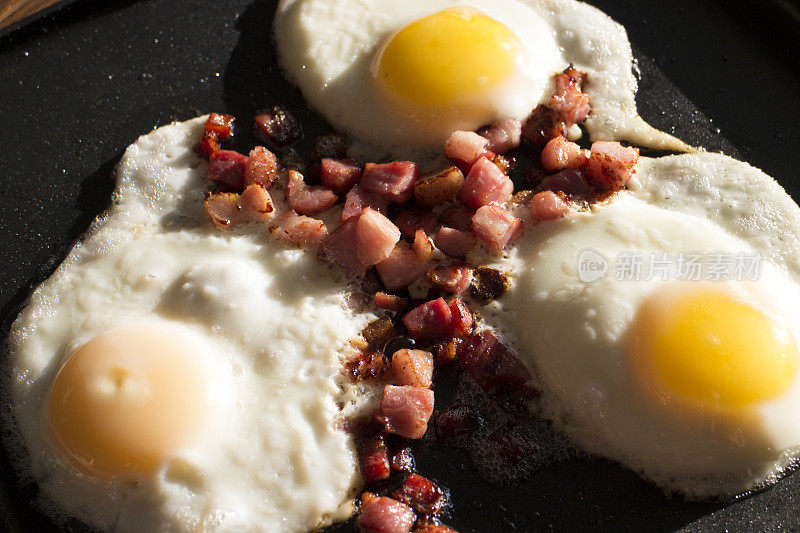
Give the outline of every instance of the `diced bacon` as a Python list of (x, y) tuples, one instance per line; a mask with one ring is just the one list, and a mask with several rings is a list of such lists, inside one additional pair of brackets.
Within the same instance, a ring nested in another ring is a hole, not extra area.
[(360, 214), (365, 207), (369, 207), (380, 212), (385, 215), (388, 210), (388, 203), (385, 198), (377, 194), (364, 191), (359, 185), (354, 185), (347, 194), (342, 214), (342, 221)]
[(213, 134), (218, 139), (222, 141), (229, 139), (233, 132), (233, 124), (235, 120), (234, 116), (226, 114), (211, 113), (204, 125), (204, 129), (205, 133)]
[(215, 152), (220, 149), (220, 142), (215, 134), (206, 132), (203, 136), (201, 140), (195, 147), (195, 151), (201, 156), (207, 159)]
[(230, 229), (239, 224), (249, 222), (263, 222), (270, 218), (274, 209), (270, 195), (262, 186), (255, 184), (247, 187), (242, 194), (230, 193), (218, 193), (209, 195), (204, 202), (204, 209), (208, 219), (217, 229)]
[(510, 150), (520, 146), (522, 124), (520, 120), (515, 118), (507, 118), (499, 121), (487, 127), (481, 129), (478, 133), (488, 139), (487, 149), (497, 154), (503, 154)]
[(423, 229), (418, 229), (415, 233), (412, 248), (417, 257), (418, 260), (422, 262), (427, 262), (432, 258), (434, 249), (432, 243)]
[(272, 235), (280, 241), (290, 245), (305, 248), (315, 247), (321, 243), (328, 233), (326, 225), (320, 220), (297, 214), (289, 209), (277, 219), (275, 225), (270, 228)]
[(445, 500), (445, 494), (436, 484), (424, 477), (412, 472), (406, 479), (402, 485), (396, 491), (392, 493), (392, 497), (401, 502), (409, 506), (420, 514), (431, 515), (437, 514), (442, 510)]
[(344, 221), (324, 238), (320, 245), (319, 252), (320, 257), (326, 261), (339, 266), (350, 276), (355, 276), (363, 274), (365, 270), (364, 266), (359, 260), (356, 250), (356, 227), (360, 216), (354, 216)]
[(434, 243), (441, 251), (450, 256), (460, 259), (465, 259), (470, 250), (476, 245), (476, 237), (471, 231), (463, 231), (447, 227), (442, 227), (434, 237)]
[(227, 150), (218, 150), (209, 156), (208, 174), (208, 178), (220, 183), (233, 192), (240, 192), (243, 188), (243, 183), (242, 179), (248, 158), (242, 154), (235, 151)]
[(470, 308), (463, 301), (458, 298), (456, 298), (451, 301), (449, 306), (451, 311), (451, 327), (454, 336), (463, 337), (468, 335), (472, 332), (474, 324), (474, 316)]
[(587, 182), (583, 171), (575, 169), (569, 169), (544, 178), (540, 185), (540, 189), (556, 192), (562, 192), (570, 196), (586, 196), (590, 194), (592, 190), (591, 186)]
[(376, 265), (377, 271), (386, 288), (391, 291), (403, 289), (418, 279), (424, 276), (428, 269), (428, 265), (425, 261), (420, 261), (416, 254), (410, 247), (399, 245), (394, 247), (390, 255), (385, 259)]
[(356, 253), (359, 260), (364, 267), (377, 264), (389, 257), (399, 240), (401, 235), (400, 230), (387, 218), (379, 212), (367, 206), (356, 219)]
[(392, 356), (392, 373), (396, 382), (400, 385), (405, 385), (428, 388), (431, 387), (433, 371), (433, 357), (431, 353), (426, 351), (420, 350), (402, 349), (395, 352)]
[(360, 167), (356, 161), (351, 159), (346, 159), (340, 160), (329, 158), (323, 158), (320, 163), (320, 178), (323, 185), (331, 190), (339, 196), (343, 196), (357, 184), (361, 178), (362, 173)]
[(361, 350), (357, 352), (345, 362), (345, 367), (350, 377), (353, 381), (384, 382), (391, 378), (391, 368), (388, 358), (380, 351)]
[(387, 432), (396, 434), (408, 439), (419, 439), (424, 435), (427, 429), (427, 423), (433, 411), (434, 401), (434, 393), (431, 389), (409, 386), (401, 386), (385, 385), (378, 413), (378, 418), (385, 426)]
[(395, 452), (390, 459), (392, 470), (409, 473), (413, 472), (415, 468), (415, 461), (410, 447), (405, 447)]
[(579, 145), (569, 141), (563, 137), (556, 137), (548, 142), (543, 149), (540, 156), (541, 166), (548, 173), (554, 173), (566, 169), (577, 169), (584, 168), (588, 163), (588, 156), (587, 151), (581, 149)]
[(388, 479), (391, 473), (391, 468), (388, 451), (383, 435), (371, 435), (363, 440), (359, 449), (359, 454), (361, 462), (362, 470), (366, 484)]
[(459, 168), (455, 166), (451, 166), (445, 169), (423, 175), (414, 184), (414, 195), (416, 203), (422, 207), (431, 208), (441, 204), (452, 203), (459, 199), (465, 179), (463, 174)]
[(427, 275), (430, 282), (436, 287), (446, 292), (453, 294), (460, 294), (466, 290), (470, 285), (472, 274), (471, 268), (467, 265), (462, 263), (456, 263), (449, 265), (438, 265), (429, 270)]
[(510, 286), (510, 282), (507, 274), (490, 267), (482, 266), (474, 270), (475, 283), (471, 286), (470, 295), (479, 302), (484, 304), (501, 297), (507, 292)]
[(300, 214), (310, 216), (323, 212), (331, 208), (339, 198), (334, 193), (325, 187), (317, 186), (310, 186), (306, 185), (302, 174), (295, 170), (289, 170), (288, 174), (287, 197), (287, 202), (290, 208)]
[(401, 312), (407, 309), (408, 305), (408, 299), (395, 295), (380, 291), (375, 293), (374, 298), (374, 302), (377, 307), (395, 312)]
[(481, 157), (487, 154), (487, 147), (489, 140), (474, 132), (468, 131), (455, 131), (450, 136), (445, 143), (444, 150), (445, 155), (450, 159), (466, 166), (467, 168), (473, 164)]
[(583, 93), (581, 87), (583, 77), (579, 80), (573, 77), (568, 73), (562, 73), (555, 76), (555, 94), (550, 98), (549, 106), (558, 112), (561, 119), (568, 124), (579, 124), (583, 122), (591, 111), (590, 100), (587, 94)]
[(590, 181), (597, 186), (604, 189), (617, 190), (624, 188), (635, 171), (635, 167), (639, 156), (638, 148), (624, 147), (618, 142), (597, 141), (592, 144), (590, 157), (588, 165), (587, 174)]
[(254, 126), (253, 131), (258, 138), (279, 148), (287, 146), (298, 140), (302, 137), (302, 130), (300, 124), (289, 111), (278, 105), (271, 107), (267, 112), (257, 115), (254, 119)]
[(407, 161), (397, 161), (391, 163), (381, 164), (367, 163), (360, 184), (363, 190), (381, 195), (391, 203), (403, 205), (413, 197), (413, 185), (419, 174), (419, 168), (416, 163)]
[(439, 215), (441, 225), (463, 231), (469, 231), (471, 227), (471, 219), (475, 212), (475, 210), (460, 204), (449, 207)]
[(400, 229), (404, 235), (413, 238), (417, 230), (422, 229), (427, 234), (434, 234), (439, 225), (438, 220), (438, 216), (433, 212), (421, 209), (412, 208), (400, 211), (394, 218), (394, 222)]
[(502, 344), (492, 332), (485, 330), (470, 336), (458, 347), (457, 356), (462, 362), (467, 371), (484, 391), (500, 386), (509, 386), (522, 385), (530, 379), (530, 373), (518, 357)]
[(557, 219), (562, 217), (569, 211), (569, 204), (556, 193), (551, 191), (543, 191), (534, 195), (531, 200), (530, 210), (531, 214), (531, 220), (535, 223)]
[(244, 186), (256, 183), (263, 185), (266, 189), (271, 189), (277, 177), (278, 171), (278, 164), (276, 156), (270, 151), (264, 147), (260, 146), (256, 146), (250, 152), (243, 172), (242, 181)]
[(341, 134), (328, 134), (316, 138), (312, 148), (311, 157), (312, 161), (317, 161), (324, 158), (337, 159), (345, 159), (347, 156), (347, 151), (349, 144), (347, 137)]
[(363, 508), (370, 504), (375, 502), (381, 498), (373, 493), (368, 491), (364, 491), (361, 496), (361, 508)]
[(573, 82), (577, 84), (580, 89), (583, 90), (588, 77), (587, 73), (580, 71), (576, 69), (571, 65), (565, 69), (563, 73), (571, 78)]
[(496, 202), (503, 203), (509, 199), (514, 189), (513, 182), (493, 163), (483, 156), (471, 167), (461, 192), (461, 200), (465, 205), (474, 209)]
[(479, 208), (472, 219), (472, 231), (477, 237), (487, 244), (490, 249), (497, 252), (504, 250), (510, 242), (516, 238), (523, 230), (522, 221), (500, 206), (492, 205), (489, 205)]
[(415, 514), (409, 507), (388, 497), (380, 497), (363, 506), (356, 522), (360, 531), (367, 533), (410, 533), (415, 520)]
[(547, 142), (555, 137), (564, 136), (566, 132), (566, 125), (561, 118), (558, 112), (544, 105), (540, 105), (535, 108), (531, 114), (522, 125), (522, 137), (528, 142), (535, 147), (540, 148), (544, 147)]
[(412, 338), (419, 343), (424, 344), (449, 336), (452, 332), (452, 313), (450, 308), (443, 298), (438, 299), (427, 302), (413, 309), (402, 318), (402, 321)]

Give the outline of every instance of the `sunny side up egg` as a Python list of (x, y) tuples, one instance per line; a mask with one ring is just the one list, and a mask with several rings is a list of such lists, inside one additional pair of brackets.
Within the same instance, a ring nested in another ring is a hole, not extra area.
[[(800, 438), (800, 375), (797, 355), (800, 336), (800, 209), (774, 180), (749, 165), (718, 154), (694, 154), (641, 160), (632, 190), (620, 192), (608, 202), (531, 228), (501, 265), (512, 272), (514, 289), (485, 316), (506, 333), (537, 376), (543, 395), (540, 410), (584, 449), (621, 462), (666, 489), (701, 498), (735, 495), (775, 481), (795, 457)], [(690, 260), (701, 267), (688, 268)]]
[[(637, 114), (635, 100), (637, 83), (632, 70), (632, 52), (624, 29), (596, 8), (574, 0), (281, 0), (273, 25), (280, 63), (289, 79), (299, 86), (307, 102), (319, 111), (335, 128), (392, 154), (409, 148), (438, 150), (454, 130), (472, 130), (504, 118), (524, 119), (553, 92), (552, 77), (571, 64), (588, 75), (586, 90), (593, 107), (585, 125), (593, 140), (627, 140), (643, 146), (683, 151), (689, 149), (684, 143), (647, 125)], [(374, 158), (377, 150), (365, 150), (361, 150)]]
[(219, 234), (208, 226), (201, 208), (207, 185), (205, 164), (193, 152), (193, 145), (201, 135), (205, 117), (156, 129), (128, 148), (119, 166), (113, 204), (49, 279), (38, 288), (14, 324), (10, 337), (14, 417), (30, 459), (30, 474), (56, 506), (49, 511), (56, 516), (76, 516), (93, 527), (123, 531), (190, 530), (307, 531), (324, 522), (352, 514), (351, 498), (361, 481), (352, 439), (334, 427), (343, 405), (348, 405), (349, 384), (339, 381), (339, 347), (358, 334), (369, 315), (354, 316), (345, 306), (342, 289), (333, 284), (326, 269), (302, 251), (284, 248), (262, 231)]

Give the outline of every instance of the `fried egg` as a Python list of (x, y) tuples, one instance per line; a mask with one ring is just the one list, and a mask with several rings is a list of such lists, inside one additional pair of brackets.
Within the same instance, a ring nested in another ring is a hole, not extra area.
[(632, 52), (624, 29), (599, 10), (575, 0), (414, 0), (399, 2), (388, 0), (281, 0), (273, 25), (280, 63), (289, 79), (299, 86), (307, 102), (319, 111), (333, 126), (361, 140), (385, 148), (439, 149), (454, 130), (473, 130), (502, 118), (525, 119), (537, 105), (547, 100), (553, 91), (552, 76), (571, 64), (590, 75), (585, 90), (591, 98), (592, 112), (585, 125), (593, 140), (626, 140), (645, 146), (683, 151), (690, 148), (673, 137), (649, 127), (637, 114), (634, 100), (637, 84), (632, 69)]
[[(621, 192), (606, 204), (531, 228), (502, 265), (513, 273), (513, 290), (485, 316), (505, 331), (536, 375), (543, 393), (540, 411), (588, 451), (620, 462), (667, 489), (702, 498), (735, 495), (774, 481), (794, 461), (800, 439), (800, 381), (798, 370), (798, 341), (800, 337), (800, 255), (800, 210), (775, 181), (751, 166), (717, 154), (694, 154), (641, 160), (634, 190)], [(687, 270), (691, 256), (700, 267)]]
[(343, 289), (330, 280), (327, 270), (304, 252), (280, 246), (263, 230), (216, 233), (203, 218), (206, 164), (193, 154), (193, 145), (201, 135), (205, 117), (160, 128), (130, 145), (119, 165), (113, 203), (51, 277), (37, 288), (14, 324), (10, 337), (14, 417), (29, 455), (30, 472), (54, 507), (49, 512), (56, 517), (74, 516), (94, 527), (124, 531), (210, 531), (229, 530), (304, 531), (352, 513), (351, 499), (361, 480), (351, 437), (335, 428), (349, 391), (339, 377), (339, 348), (359, 333), (369, 315), (356, 316), (345, 306)]

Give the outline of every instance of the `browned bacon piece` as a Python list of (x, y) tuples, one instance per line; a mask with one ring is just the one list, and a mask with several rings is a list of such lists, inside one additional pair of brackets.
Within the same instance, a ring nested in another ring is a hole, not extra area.
[(362, 470), (366, 484), (388, 479), (391, 473), (391, 468), (388, 451), (383, 435), (372, 435), (363, 439), (359, 448), (359, 454), (361, 462)]
[(325, 211), (331, 208), (339, 198), (332, 191), (324, 187), (318, 186), (310, 186), (306, 185), (302, 174), (295, 170), (288, 170), (287, 198), (287, 202), (290, 208), (302, 215), (311, 216)]
[(312, 148), (311, 157), (311, 161), (318, 161), (324, 158), (337, 159), (345, 159), (347, 156), (347, 151), (349, 144), (347, 137), (341, 134), (328, 134), (316, 138)]
[(396, 381), (400, 385), (406, 385), (427, 388), (431, 387), (433, 371), (433, 357), (431, 353), (423, 350), (402, 349), (395, 352), (392, 356), (392, 373)]
[(507, 201), (513, 192), (513, 182), (494, 163), (482, 156), (471, 168), (463, 186), (460, 197), (462, 203), (474, 209), (493, 203), (502, 203)]
[(386, 217), (378, 211), (367, 206), (358, 217), (352, 217), (357, 220), (355, 236), (356, 254), (362, 265), (366, 267), (380, 263), (390, 255), (399, 241), (401, 234), (399, 229)]
[(388, 290), (393, 291), (402, 289), (424, 276), (429, 267), (428, 262), (420, 260), (414, 250), (404, 245), (396, 245), (388, 257), (376, 265), (376, 269), (384, 285)]
[(328, 230), (323, 221), (306, 216), (299, 215), (292, 211), (287, 211), (276, 219), (276, 223), (269, 229), (273, 236), (284, 243), (294, 246), (305, 248), (318, 246), (328, 234)]
[(364, 265), (360, 262), (355, 250), (356, 234), (356, 226), (360, 216), (353, 216), (344, 221), (324, 238), (321, 243), (319, 249), (319, 256), (324, 260), (333, 264), (337, 265), (344, 270), (347, 275), (352, 276), (357, 276), (363, 274), (365, 270)]
[(625, 147), (617, 142), (597, 141), (592, 144), (587, 173), (589, 180), (598, 187), (610, 190), (618, 190), (624, 188), (635, 171), (635, 166), (638, 160), (639, 152), (637, 148)]
[(216, 135), (212, 133), (205, 132), (202, 138), (195, 147), (195, 151), (201, 156), (207, 159), (215, 152), (220, 149), (220, 143)]
[(479, 134), (487, 138), (489, 142), (486, 148), (496, 154), (503, 154), (512, 149), (520, 146), (522, 125), (520, 120), (513, 118), (501, 120), (489, 126), (479, 130)]
[(415, 208), (401, 210), (394, 218), (394, 223), (399, 227), (403, 234), (411, 238), (415, 237), (416, 231), (420, 229), (424, 230), (426, 234), (434, 234), (439, 226), (438, 217), (435, 213), (427, 210)]
[(231, 193), (217, 193), (209, 195), (204, 201), (204, 209), (207, 217), (214, 226), (219, 229), (230, 229), (239, 224), (249, 222), (262, 222), (268, 220), (272, 215), (274, 208), (271, 197), (264, 187), (256, 183), (247, 187), (241, 194)]
[(235, 151), (227, 150), (217, 150), (209, 156), (208, 174), (208, 178), (221, 184), (233, 192), (240, 192), (243, 188), (243, 174), (248, 161), (248, 157)]
[(385, 198), (377, 194), (364, 191), (359, 185), (354, 185), (347, 194), (342, 214), (342, 220), (345, 220), (362, 212), (365, 207), (370, 207), (380, 212), (385, 215), (388, 210), (388, 203)]
[(424, 477), (412, 472), (406, 479), (402, 485), (391, 494), (393, 498), (409, 506), (420, 514), (431, 515), (435, 515), (442, 511), (445, 501), (445, 494), (436, 484)]
[(538, 105), (522, 125), (522, 137), (528, 142), (535, 147), (540, 148), (544, 147), (547, 142), (555, 137), (564, 136), (566, 132), (566, 125), (561, 118), (559, 113), (549, 107), (542, 105)]
[(455, 131), (450, 136), (445, 143), (444, 148), (445, 155), (460, 166), (468, 168), (476, 162), (481, 157), (488, 154), (487, 146), (490, 140), (474, 132), (468, 131)]
[(580, 170), (574, 169), (568, 169), (553, 175), (545, 177), (540, 184), (541, 190), (549, 190), (555, 192), (562, 192), (570, 196), (577, 196), (584, 197), (589, 195), (592, 190), (585, 177), (585, 173)]
[(344, 196), (358, 183), (361, 178), (362, 172), (360, 166), (355, 160), (349, 159), (341, 159), (323, 158), (320, 163), (320, 178), (323, 185), (331, 190), (336, 194), (340, 196)]
[(441, 251), (450, 256), (460, 259), (465, 259), (470, 250), (475, 246), (476, 238), (474, 234), (469, 231), (462, 231), (447, 227), (442, 227), (434, 237), (434, 243)]
[(555, 76), (555, 92), (549, 102), (549, 106), (558, 112), (562, 120), (568, 124), (581, 124), (591, 112), (590, 100), (588, 95), (582, 92), (582, 88), (586, 75), (574, 69), (570, 68), (564, 72)]
[(218, 139), (222, 141), (229, 139), (233, 132), (233, 124), (235, 120), (234, 116), (226, 114), (211, 113), (204, 125), (204, 132), (208, 134), (213, 134)]
[(433, 411), (434, 401), (434, 393), (431, 389), (409, 386), (403, 386), (385, 385), (377, 417), (385, 426), (387, 432), (396, 434), (408, 439), (419, 439), (424, 435), (427, 429), (427, 423)]
[(250, 184), (257, 183), (263, 185), (266, 189), (271, 189), (277, 177), (278, 171), (278, 164), (276, 156), (270, 151), (262, 146), (256, 146), (251, 150), (243, 171), (242, 182), (245, 187)]
[(483, 266), (475, 269), (474, 274), (475, 283), (470, 288), (470, 294), (473, 298), (482, 303), (486, 303), (501, 297), (506, 293), (510, 285), (510, 283), (507, 275), (493, 268)]
[(413, 472), (415, 468), (415, 461), (410, 447), (405, 447), (396, 451), (392, 455), (390, 461), (392, 470), (409, 473)]
[(275, 105), (265, 112), (258, 115), (254, 118), (254, 134), (261, 140), (272, 144), (279, 149), (287, 146), (298, 140), (302, 137), (302, 130), (300, 124), (290, 112), (281, 106)]
[(534, 223), (558, 219), (566, 215), (569, 209), (569, 205), (559, 194), (552, 191), (543, 191), (536, 194), (532, 197), (530, 207), (531, 219)]
[(478, 333), (471, 335), (458, 347), (457, 356), (462, 362), (467, 371), (483, 390), (488, 390), (500, 386), (513, 386), (522, 385), (530, 379), (530, 375), (524, 364), (490, 331), (485, 330)]
[(408, 331), (410, 336), (416, 341), (423, 344), (449, 336), (452, 332), (452, 313), (450, 308), (443, 298), (437, 299), (424, 303), (412, 310), (403, 317), (402, 321)]
[(432, 258), (434, 249), (432, 244), (426, 233), (423, 229), (418, 229), (415, 233), (412, 248), (417, 257), (418, 260), (422, 262), (428, 262)]
[(470, 267), (463, 263), (455, 263), (448, 265), (438, 265), (429, 270), (427, 275), (430, 282), (436, 287), (446, 292), (457, 295), (462, 293), (469, 287), (472, 276), (472, 271)]
[(406, 310), (408, 306), (408, 299), (381, 291), (375, 293), (374, 297), (374, 302), (377, 307), (395, 312), (401, 312)]
[(472, 232), (487, 245), (489, 249), (498, 252), (504, 250), (512, 240), (513, 240), (521, 233), (523, 228), (521, 220), (514, 216), (508, 211), (502, 207), (495, 205), (487, 205), (480, 208), (475, 214), (472, 219)]
[(384, 164), (367, 163), (360, 184), (363, 190), (381, 195), (389, 202), (402, 205), (410, 201), (413, 195), (413, 185), (419, 174), (419, 168), (416, 163), (407, 161), (398, 161)]
[(449, 305), (451, 313), (451, 326), (452, 334), (457, 337), (464, 337), (468, 335), (472, 332), (474, 325), (474, 316), (470, 308), (460, 298), (456, 298), (451, 301)]
[(449, 207), (440, 213), (440, 221), (442, 225), (448, 227), (463, 231), (469, 231), (471, 226), (471, 219), (475, 212), (475, 210), (461, 204), (460, 204)]
[(565, 169), (574, 169), (585, 168), (588, 163), (588, 153), (575, 143), (569, 141), (563, 137), (556, 137), (548, 142), (542, 150), (540, 157), (541, 167), (548, 173), (555, 173)]
[(458, 167), (454, 166), (450, 166), (442, 170), (429, 173), (422, 176), (414, 183), (414, 195), (416, 203), (423, 207), (430, 208), (442, 204), (451, 203), (457, 201), (459, 197), (465, 181), (464, 175)]
[(367, 504), (365, 500), (356, 522), (360, 531), (367, 533), (410, 533), (416, 517), (413, 511), (406, 505), (387, 497), (372, 497)]
[(389, 361), (381, 351), (368, 350), (366, 351), (360, 351), (348, 359), (345, 363), (345, 367), (350, 377), (354, 381), (384, 382), (391, 377), (391, 369)]

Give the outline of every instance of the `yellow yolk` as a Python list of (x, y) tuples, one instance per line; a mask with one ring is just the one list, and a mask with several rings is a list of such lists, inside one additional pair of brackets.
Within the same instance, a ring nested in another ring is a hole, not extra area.
[(652, 295), (641, 307), (633, 327), (631, 356), (635, 367), (640, 370), (640, 377), (656, 386), (660, 395), (676, 396), (714, 406), (741, 408), (778, 397), (794, 381), (798, 363), (797, 347), (790, 332), (754, 308), (725, 293), (709, 288), (695, 288)]
[(508, 27), (470, 8), (457, 8), (440, 12), (412, 22), (393, 36), (383, 49), (373, 72), (393, 93), (412, 103), (430, 106), (450, 105), (483, 92), (502, 83), (513, 73), (520, 48), (518, 40)]
[(160, 326), (140, 326), (117, 329), (93, 338), (76, 351), (61, 368), (52, 387), (46, 409), (47, 421), (56, 441), (76, 467), (92, 475), (105, 478), (148, 475), (172, 451), (190, 441), (204, 422), (208, 413), (207, 380), (205, 369), (196, 355), (201, 345), (186, 332)]

